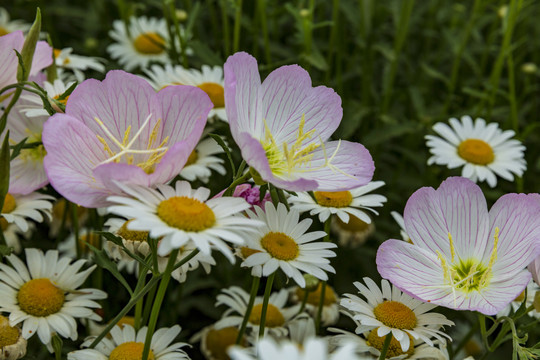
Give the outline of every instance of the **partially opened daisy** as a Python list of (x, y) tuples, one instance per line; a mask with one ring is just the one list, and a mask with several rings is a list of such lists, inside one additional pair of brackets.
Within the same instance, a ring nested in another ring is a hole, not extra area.
[(540, 194), (507, 194), (498, 199), (488, 213), (486, 201), (479, 187), (467, 178), (451, 177), (444, 181), (437, 190), (426, 187), (419, 189), (409, 198), (404, 213), (405, 229), (415, 245), (399, 240), (387, 240), (379, 247), (376, 260), (379, 273), (402, 290), (424, 301), (460, 310), (474, 310), (492, 316), (505, 307), (523, 291), (531, 278), (531, 274), (525, 269), (540, 252)]
[(362, 144), (345, 141), (328, 141), (332, 133), (337, 129), (342, 117), (341, 99), (332, 89), (322, 86), (313, 88), (309, 74), (297, 65), (283, 66), (275, 70), (261, 83), (256, 59), (246, 53), (237, 53), (228, 58), (224, 66), (225, 76), (225, 105), (232, 135), (241, 150), (243, 159), (263, 180), (283, 189), (294, 191), (330, 191), (347, 190), (367, 184), (373, 176), (374, 166), (371, 156)]
[(87, 80), (78, 86), (69, 97), (65, 114), (57, 113), (45, 122), (42, 140), (47, 152), (44, 162), (47, 174), (53, 187), (70, 201), (86, 207), (103, 207), (110, 204), (105, 200), (110, 195), (123, 193), (115, 183), (125, 183), (149, 186), (166, 183), (180, 172), (199, 140), (206, 122), (206, 116), (212, 105), (208, 97), (202, 90), (184, 85), (165, 88), (156, 94), (148, 82), (134, 75), (119, 71), (110, 71), (102, 82), (92, 79)]
[(292, 205), (291, 208), (303, 213), (308, 211), (311, 216), (318, 215), (320, 222), (324, 222), (333, 214), (337, 215), (344, 223), (348, 223), (350, 214), (367, 223), (371, 223), (371, 219), (366, 210), (378, 215), (378, 213), (371, 207), (381, 207), (387, 200), (385, 196), (374, 194), (366, 194), (386, 184), (382, 181), (374, 181), (366, 185), (347, 191), (328, 192), (322, 191), (315, 191), (313, 199), (308, 193), (300, 192), (295, 196), (290, 196), (288, 200)]
[[(54, 49), (55, 63), (58, 68), (66, 70), (73, 73), (73, 75), (78, 82), (81, 82), (85, 80), (85, 76), (83, 71), (90, 69), (99, 72), (105, 72), (105, 67), (103, 64), (104, 60), (99, 58), (78, 55), (72, 54), (73, 50), (72, 48), (65, 48), (63, 49)], [(67, 71), (62, 74), (66, 77), (65, 75), (70, 74)]]
[[(42, 99), (39, 95), (32, 93), (26, 93), (20, 97), (26, 101), (19, 106), (20, 111), (29, 117), (36, 117), (45, 116), (46, 120), (50, 115), (44, 108)], [(65, 106), (69, 97), (69, 96), (61, 100), (57, 100), (75, 83), (71, 82), (66, 83), (59, 79), (55, 79), (53, 83), (46, 81), (43, 83), (43, 87), (47, 94), (49, 101), (54, 108), (56, 107), (57, 111), (60, 112), (54, 103), (53, 99), (58, 101)], [(41, 133), (40, 138), (41, 140)]]
[(453, 117), (449, 121), (451, 127), (444, 123), (436, 123), (432, 129), (442, 137), (426, 135), (427, 143), (432, 155), (428, 160), (428, 164), (446, 165), (451, 169), (463, 166), (462, 176), (477, 182), (486, 181), (490, 187), (495, 187), (497, 183), (497, 175), (508, 181), (514, 181), (514, 174), (521, 177), (526, 168), (524, 157), (525, 146), (519, 141), (511, 138), (516, 134), (511, 130), (501, 131), (495, 122), (486, 125), (485, 119), (477, 118), (474, 122), (470, 116), (464, 116), (459, 120)]
[[(277, 336), (286, 336), (288, 333), (287, 325), (294, 317), (298, 312), (300, 305), (286, 307), (288, 297), (289, 293), (285, 288), (277, 292), (272, 293), (269, 297), (265, 326), (265, 334), (269, 334)], [(217, 299), (216, 306), (223, 305), (228, 306), (221, 319), (215, 324), (215, 328), (219, 329), (232, 326), (240, 327), (246, 313), (250, 295), (240, 287), (233, 286), (222, 290), (222, 294), (218, 295)], [(263, 298), (264, 297), (260, 296), (255, 299), (247, 324), (248, 329), (253, 331), (253, 333), (258, 333), (259, 328), (262, 316)]]
[[(137, 331), (130, 325), (124, 324), (122, 328), (116, 326), (110, 331), (111, 338), (103, 338), (97, 346), (93, 349), (86, 349), (74, 351), (68, 354), (68, 360), (128, 360), (142, 359), (142, 355), (147, 331), (147, 327), (144, 327)], [(189, 344), (174, 341), (181, 331), (181, 327), (178, 324), (170, 328), (161, 328), (155, 331), (152, 336), (148, 358), (150, 360), (170, 360), (189, 359), (189, 357), (182, 348)], [(95, 337), (89, 337), (82, 345), (82, 347), (88, 347), (93, 341)]]
[(0, 219), (0, 223), (3, 229), (8, 224), (14, 223), (21, 231), (26, 232), (30, 226), (28, 219), (38, 222), (42, 222), (45, 215), (50, 221), (51, 217), (52, 204), (51, 200), (55, 200), (52, 196), (36, 192), (25, 195), (7, 193), (1, 210)]
[(213, 103), (214, 107), (208, 115), (209, 119), (216, 117), (221, 120), (227, 121), (227, 115), (225, 110), (224, 87), (223, 68), (219, 66), (211, 67), (207, 65), (202, 65), (201, 70), (195, 69), (186, 69), (179, 65), (172, 65), (168, 64), (163, 67), (156, 65), (152, 66), (149, 70), (145, 70), (145, 73), (148, 77), (150, 82), (157, 91), (167, 86), (174, 85), (188, 85), (198, 87), (207, 93)]
[(390, 333), (400, 344), (403, 351), (407, 351), (414, 339), (419, 339), (433, 346), (432, 337), (442, 342), (446, 342), (443, 336), (449, 337), (439, 330), (442, 326), (455, 324), (443, 315), (430, 312), (436, 305), (425, 303), (401, 292), (398, 288), (390, 285), (388, 281), (382, 280), (380, 289), (372, 279), (367, 277), (363, 279), (366, 285), (356, 281), (354, 284), (363, 298), (350, 294), (346, 294), (339, 304), (347, 310), (346, 314), (359, 323), (354, 332), (361, 334), (367, 331), (371, 331), (378, 337), (383, 337)]
[[(316, 288), (306, 294), (305, 289), (298, 287), (294, 287), (289, 290), (292, 296), (292, 300), (296, 303), (301, 304), (305, 299), (305, 309), (309, 314), (315, 318), (318, 311), (321, 297), (322, 286), (322, 282), (319, 282)], [(321, 317), (321, 324), (324, 326), (334, 325), (339, 319), (339, 300), (333, 288), (328, 283), (325, 288)]]
[(127, 230), (148, 231), (151, 237), (160, 238), (157, 255), (164, 256), (170, 253), (172, 249), (178, 249), (184, 246), (192, 246), (199, 249), (203, 254), (210, 255), (212, 248), (217, 249), (234, 262), (234, 256), (225, 241), (243, 245), (243, 235), (254, 233), (256, 228), (261, 225), (260, 221), (249, 219), (244, 216), (236, 216), (251, 206), (244, 199), (235, 197), (225, 197), (208, 199), (211, 190), (204, 188), (192, 189), (190, 184), (185, 181), (177, 181), (174, 187), (166, 185), (159, 185), (157, 190), (139, 186), (122, 186), (122, 190), (132, 197), (113, 196), (107, 200), (118, 205), (109, 207), (110, 212), (130, 219)]
[(115, 20), (113, 23), (113, 28), (108, 35), (116, 41), (107, 47), (107, 50), (113, 59), (116, 59), (121, 66), (127, 71), (131, 71), (139, 67), (142, 68), (148, 67), (151, 62), (164, 63), (169, 63), (170, 61), (167, 51), (169, 44), (169, 34), (165, 19), (149, 18), (144, 16), (140, 17), (130, 17), (128, 26), (129, 32), (126, 31), (126, 26), (122, 20)]
[(284, 204), (280, 203), (275, 207), (271, 202), (267, 202), (264, 209), (255, 206), (255, 212), (248, 210), (249, 218), (262, 221), (265, 225), (257, 229), (257, 233), (247, 238), (245, 246), (255, 251), (243, 261), (242, 266), (252, 267), (254, 275), (268, 276), (280, 268), (289, 278), (293, 278), (300, 287), (305, 287), (305, 280), (301, 272), (308, 273), (322, 280), (328, 280), (327, 272), (336, 272), (330, 264), (329, 257), (334, 257), (335, 253), (329, 249), (337, 246), (330, 242), (313, 242), (327, 235), (322, 231), (306, 232), (312, 223), (312, 219), (305, 219), (299, 222), (299, 212), (292, 210), (289, 213)]
[(2, 360), (16, 360), (22, 358), (26, 355), (27, 344), (27, 340), (23, 337), (20, 326), (10, 326), (9, 321), (6, 317), (0, 315), (0, 355)]
[(198, 179), (205, 183), (207, 183), (213, 171), (214, 171), (223, 176), (226, 174), (226, 168), (223, 166), (224, 160), (214, 155), (225, 153), (224, 152), (223, 148), (217, 144), (215, 140), (211, 138), (207, 138), (200, 141), (190, 155), (186, 164), (180, 173), (180, 176), (189, 181), (193, 181)]
[(94, 300), (105, 299), (107, 294), (100, 290), (87, 288), (79, 289), (96, 266), (80, 271), (87, 260), (78, 260), (71, 264), (72, 259), (58, 256), (58, 251), (50, 250), (45, 253), (37, 249), (26, 249), (26, 266), (18, 257), (11, 255), (6, 257), (12, 266), (0, 264), (0, 312), (9, 313), (10, 326), (22, 323), (22, 335), (26, 340), (36, 333), (42, 343), (50, 346), (53, 331), (65, 338), (77, 339), (77, 325), (74, 318), (84, 318), (98, 321), (102, 319), (92, 310), (101, 306)]
[[(235, 326), (226, 327), (218, 329), (217, 330), (213, 324), (204, 328), (193, 336), (190, 340), (190, 343), (200, 342), (200, 350), (206, 360), (219, 360), (228, 359), (227, 354), (228, 349), (235, 344), (239, 333), (239, 328)], [(248, 343), (245, 333), (240, 342), (239, 346), (246, 346)]]

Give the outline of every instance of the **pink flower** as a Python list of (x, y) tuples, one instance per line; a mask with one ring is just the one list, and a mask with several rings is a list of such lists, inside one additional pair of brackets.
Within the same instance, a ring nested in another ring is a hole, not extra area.
[(166, 183), (180, 172), (201, 136), (212, 103), (206, 94), (198, 88), (186, 86), (169, 86), (156, 93), (148, 82), (134, 75), (121, 71), (110, 71), (103, 82), (92, 79), (84, 81), (72, 93), (67, 103), (65, 114), (55, 114), (44, 124), (43, 143), (47, 152), (44, 162), (46, 171), (52, 186), (68, 200), (87, 207), (102, 207), (108, 205), (107, 196), (123, 194), (117, 183), (133, 184), (150, 187)]
[(531, 273), (533, 278), (537, 285), (540, 285), (540, 256), (539, 256), (531, 262), (528, 267), (528, 269)]
[(307, 191), (311, 190), (328, 191), (347, 190), (367, 184), (371, 180), (374, 170), (373, 159), (362, 144), (344, 141), (327, 141), (337, 128), (342, 118), (341, 98), (331, 89), (323, 86), (313, 87), (308, 73), (297, 65), (283, 66), (275, 70), (261, 83), (256, 59), (246, 53), (238, 53), (230, 56), (224, 66), (225, 76), (225, 105), (232, 135), (242, 152), (242, 156), (252, 169), (256, 170), (262, 179), (284, 189), (295, 191)]
[(403, 291), (423, 301), (460, 310), (475, 310), (488, 315), (494, 315), (504, 308), (524, 290), (531, 278), (531, 274), (525, 268), (540, 252), (540, 194), (507, 194), (498, 199), (488, 213), (486, 201), (479, 187), (469, 179), (453, 177), (443, 182), (437, 190), (426, 187), (419, 189), (409, 198), (404, 213), (405, 229), (413, 244), (398, 240), (388, 240), (379, 247), (376, 259), (379, 273)]
[[(256, 186), (252, 186), (251, 184), (245, 183), (239, 185), (235, 187), (232, 197), (240, 197), (245, 199), (251, 206), (250, 210), (254, 211), (254, 206), (258, 206), (264, 209), (265, 203), (272, 200), (269, 192), (266, 192), (261, 202), (260, 199), (260, 187)], [(214, 198), (222, 197), (226, 190), (226, 188), (219, 193), (214, 196)]]

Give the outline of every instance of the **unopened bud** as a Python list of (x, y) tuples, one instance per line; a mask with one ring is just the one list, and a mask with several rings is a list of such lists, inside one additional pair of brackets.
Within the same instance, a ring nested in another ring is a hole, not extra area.
[(188, 14), (186, 11), (181, 9), (177, 9), (175, 12), (176, 18), (179, 20), (177, 21), (183, 22), (187, 20), (188, 18)]
[(317, 290), (320, 280), (312, 275), (310, 274), (304, 274), (303, 276), (305, 280), (306, 284), (305, 288), (304, 290), (308, 292), (312, 292)]
[(529, 62), (530, 63), (525, 63), (521, 66), (521, 70), (525, 73), (532, 74), (534, 74), (538, 72), (538, 68), (536, 64)]

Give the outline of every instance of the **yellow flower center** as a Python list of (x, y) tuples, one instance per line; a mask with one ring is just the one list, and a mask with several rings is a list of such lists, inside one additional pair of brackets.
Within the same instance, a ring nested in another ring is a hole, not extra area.
[(214, 105), (214, 108), (222, 108), (225, 106), (224, 99), (224, 88), (220, 84), (209, 82), (205, 82), (197, 86), (207, 94)]
[(337, 219), (337, 223), (339, 227), (345, 230), (352, 232), (356, 232), (361, 233), (366, 231), (369, 229), (370, 225), (357, 217), (349, 214), (349, 222), (345, 223), (338, 218)]
[(1, 212), (2, 213), (11, 213), (16, 207), (16, 201), (12, 194), (7, 193), (5, 197)]
[(494, 152), (492, 148), (489, 144), (482, 140), (478, 139), (466, 139), (460, 143), (457, 149), (458, 155), (465, 160), (471, 163), (479, 165), (486, 165), (492, 163), (494, 159)]
[[(306, 302), (312, 305), (317, 306), (319, 305), (322, 287), (322, 283), (320, 281), (315, 291), (308, 292), (307, 300)], [(324, 306), (328, 306), (333, 304), (337, 302), (337, 298), (335, 293), (333, 289), (328, 285), (326, 285), (324, 300)], [(299, 287), (296, 290), (296, 294), (301, 302), (305, 295), (305, 290)]]
[(165, 50), (165, 41), (159, 34), (152, 32), (148, 32), (150, 33), (145, 33), (141, 34), (135, 39), (133, 44), (137, 52), (147, 55), (157, 55), (163, 53)]
[(5, 28), (0, 26), (0, 37), (5, 35), (9, 34), (9, 31)]
[[(53, 49), (54, 56), (55, 60), (56, 58), (57, 60), (61, 53), (61, 50), (59, 49)], [(69, 58), (70, 57), (66, 57), (63, 61), (62, 65), (66, 65), (70, 63), (71, 62)]]
[(136, 231), (130, 230), (127, 228), (128, 224), (133, 220), (128, 220), (117, 230), (116, 234), (126, 240), (133, 241), (142, 242), (147, 240), (149, 233), (148, 231)]
[[(121, 344), (114, 349), (112, 351), (109, 356), (109, 360), (142, 360), (142, 355), (144, 347), (144, 343), (136, 342), (126, 342)], [(151, 349), (148, 356), (148, 360), (154, 360), (155, 358), (154, 354)]]
[(5, 218), (1, 217), (0, 218), (0, 227), (1, 231), (6, 231), (9, 225), (9, 224)]
[(240, 252), (243, 259), (245, 259), (252, 255), (253, 254), (260, 252), (259, 250), (252, 249), (244, 246), (240, 248)]
[(63, 306), (65, 300), (64, 291), (51, 283), (50, 279), (46, 278), (40, 278), (31, 280), (22, 285), (17, 295), (18, 304), (22, 311), (37, 317), (45, 317), (58, 312)]
[(299, 246), (292, 238), (285, 234), (281, 232), (268, 232), (260, 241), (261, 246), (268, 252), (271, 256), (280, 260), (289, 261), (293, 260), (298, 257), (299, 253)]
[(194, 149), (191, 154), (190, 154), (186, 163), (184, 166), (186, 167), (186, 166), (194, 164), (198, 159), (198, 154), (196, 149)]
[(392, 328), (401, 329), (406, 329), (413, 330), (417, 323), (417, 319), (415, 313), (408, 307), (402, 303), (397, 301), (386, 301), (376, 306), (373, 310), (375, 317), (385, 325)]
[[(205, 340), (207, 349), (210, 353), (212, 358), (218, 360), (228, 360), (230, 359), (227, 354), (227, 351), (230, 346), (235, 345), (236, 339), (238, 335), (238, 329), (235, 327), (227, 327), (219, 330), (213, 329), (209, 330), (206, 336)], [(246, 345), (246, 340), (242, 338), (241, 345)]]
[(514, 300), (514, 302), (522, 302), (525, 298), (525, 290), (521, 292)]
[(352, 194), (348, 191), (329, 192), (315, 191), (314, 194), (316, 200), (319, 205), (327, 207), (335, 207), (337, 208), (346, 207), (350, 205), (353, 199)]
[[(281, 326), (285, 323), (285, 319), (283, 315), (279, 309), (275, 306), (269, 303), (267, 309), (265, 327), (277, 327)], [(253, 306), (251, 313), (249, 317), (249, 322), (255, 325), (259, 325), (261, 320), (262, 310), (262, 304), (258, 304)]]
[(9, 320), (5, 317), (0, 315), (0, 349), (6, 346), (12, 345), (16, 343), (19, 338), (20, 334), (20, 330), (15, 327), (11, 327), (9, 324)]
[[(407, 336), (409, 336), (410, 344), (409, 348), (405, 353), (402, 349), (399, 341), (392, 336), (388, 350), (385, 358), (389, 358), (402, 355), (407, 355), (407, 357), (414, 353), (414, 348), (413, 344), (414, 340), (411, 335), (407, 333)], [(369, 334), (367, 340), (367, 344), (381, 351), (383, 348), (386, 336), (379, 337), (377, 334), (377, 329), (373, 329)]]
[(180, 197), (176, 196), (163, 201), (158, 205), (157, 214), (167, 225), (189, 232), (198, 232), (209, 228), (213, 226), (215, 222), (215, 216), (213, 211), (204, 203), (198, 200), (184, 196)]

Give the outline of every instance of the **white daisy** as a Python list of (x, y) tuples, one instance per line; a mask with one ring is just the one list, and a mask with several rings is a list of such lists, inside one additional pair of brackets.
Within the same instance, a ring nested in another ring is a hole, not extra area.
[(396, 211), (391, 211), (391, 215), (394, 219), (400, 228), (400, 234), (403, 240), (412, 243), (412, 241), (407, 233), (406, 234), (405, 228), (404, 219), (402, 215)]
[(318, 215), (320, 221), (325, 222), (332, 214), (336, 214), (344, 223), (348, 223), (350, 214), (367, 223), (371, 223), (371, 219), (365, 210), (378, 214), (372, 207), (380, 207), (387, 201), (386, 197), (376, 194), (366, 194), (384, 185), (384, 181), (374, 181), (363, 186), (347, 191), (330, 192), (314, 191), (314, 200), (308, 193), (300, 192), (295, 196), (291, 196), (288, 200), (292, 208), (302, 213), (308, 211), (311, 216)]
[(30, 224), (27, 219), (31, 219), (37, 222), (42, 222), (44, 219), (44, 214), (50, 221), (51, 217), (52, 204), (49, 200), (54, 200), (54, 197), (36, 192), (25, 195), (8, 193), (5, 198), (1, 211), (0, 218), (0, 224), (4, 223), (2, 228), (9, 224), (13, 223), (19, 227), (21, 231), (26, 232), (29, 228)]
[(330, 262), (329, 257), (336, 257), (335, 253), (328, 249), (338, 247), (330, 242), (312, 242), (323, 237), (327, 234), (322, 231), (306, 232), (312, 223), (312, 219), (305, 219), (299, 222), (299, 212), (292, 210), (288, 212), (284, 204), (279, 203), (277, 210), (271, 202), (266, 202), (264, 211), (259, 207), (255, 207), (256, 214), (252, 210), (247, 211), (249, 217), (264, 222), (264, 226), (257, 229), (257, 234), (246, 239), (246, 247), (256, 251), (246, 258), (241, 265), (252, 268), (253, 276), (268, 276), (280, 268), (289, 278), (293, 278), (299, 286), (305, 287), (305, 281), (301, 271), (312, 275), (322, 280), (327, 280), (328, 276), (325, 271), (336, 273)]
[(196, 147), (190, 155), (186, 164), (180, 173), (180, 176), (189, 181), (193, 181), (197, 179), (201, 180), (203, 183), (207, 183), (212, 173), (211, 170), (214, 170), (222, 176), (226, 174), (226, 168), (223, 166), (224, 160), (213, 155), (225, 153), (224, 152), (223, 148), (217, 144), (215, 140), (211, 138), (206, 138), (198, 143)]
[(117, 60), (119, 64), (123, 66), (126, 71), (132, 71), (138, 67), (145, 68), (152, 62), (165, 63), (171, 62), (166, 49), (169, 47), (169, 36), (165, 19), (148, 18), (144, 16), (140, 17), (131, 17), (129, 23), (129, 36), (126, 30), (123, 20), (115, 20), (113, 23), (113, 29), (109, 32), (109, 36), (113, 38), (116, 42), (108, 46), (107, 50), (110, 54), (112, 58)]
[[(298, 313), (299, 305), (287, 308), (285, 307), (288, 297), (288, 292), (285, 288), (277, 292), (271, 293), (268, 303), (265, 326), (265, 332), (275, 336), (286, 336), (288, 333), (287, 324)], [(251, 296), (240, 287), (233, 286), (227, 289), (223, 289), (221, 294), (217, 296), (216, 306), (225, 305), (229, 307), (224, 313), (221, 320), (215, 323), (215, 328), (219, 329), (233, 326), (238, 328), (242, 324), (244, 316), (247, 310), (247, 305)], [(256, 334), (258, 333), (261, 319), (263, 302), (263, 296), (255, 297), (254, 304), (246, 327)]]
[(308, 339), (300, 346), (292, 342), (285, 340), (278, 342), (271, 338), (264, 338), (257, 342), (256, 346), (256, 350), (237, 347), (232, 347), (229, 351), (229, 355), (232, 360), (273, 360), (277, 359), (282, 360), (361, 360), (355, 353), (355, 347), (354, 343), (350, 343), (343, 346), (330, 353), (326, 339), (313, 337)]
[[(19, 107), (21, 112), (29, 117), (50, 116), (48, 112), (44, 108), (42, 99), (37, 94), (31, 93), (26, 93), (20, 97), (27, 101)], [(52, 99), (57, 100), (65, 106), (69, 97), (69, 96), (59, 101), (60, 96), (64, 94), (74, 82), (64, 83), (61, 79), (57, 79), (52, 83), (46, 81), (43, 83), (43, 87), (47, 94), (50, 104), (55, 110), (60, 111)]]
[[(204, 270), (208, 275), (211, 270), (211, 266), (215, 266), (216, 262), (214, 258), (210, 254), (198, 253), (197, 255), (184, 264), (173, 271), (171, 275), (174, 279), (181, 283), (185, 282), (187, 278), (187, 273), (194, 270), (198, 269), (200, 264)], [(176, 263), (178, 263), (185, 258), (191, 254), (195, 247), (191, 246), (185, 246), (180, 249), (178, 254)], [(169, 258), (168, 256), (164, 257), (158, 257), (158, 265), (159, 271), (163, 272), (167, 265)]]
[[(218, 329), (217, 330), (213, 324), (204, 328), (193, 336), (190, 340), (191, 343), (200, 342), (200, 350), (206, 360), (221, 360), (228, 359), (227, 352), (230, 347), (236, 344), (236, 340), (238, 336), (239, 331), (238, 327), (234, 326), (226, 327)], [(248, 341), (244, 333), (243, 339), (240, 342), (240, 346), (248, 346)]]
[[(322, 311), (321, 322), (323, 326), (328, 326), (337, 323), (339, 316), (339, 300), (333, 288), (327, 284), (325, 288), (325, 291)], [(316, 289), (307, 293), (305, 308), (311, 316), (315, 317), (319, 308), (322, 287), (322, 283), (320, 281)], [(305, 290), (299, 287), (293, 287), (289, 289), (293, 303), (301, 304), (306, 294)]]
[[(110, 331), (111, 339), (103, 338), (97, 346), (93, 349), (86, 349), (70, 352), (68, 355), (68, 360), (113, 360), (140, 359), (144, 348), (144, 344), (147, 331), (147, 327), (144, 327), (137, 331), (130, 325), (126, 324), (121, 328), (116, 326)], [(190, 358), (181, 348), (189, 344), (179, 342), (173, 343), (174, 339), (177, 337), (181, 330), (180, 326), (176, 325), (170, 328), (161, 328), (154, 332), (152, 336), (148, 360), (165, 360), (188, 359)], [(89, 337), (82, 345), (82, 347), (88, 347), (96, 337)]]
[[(381, 351), (383, 348), (385, 340), (385, 336), (381, 337), (377, 335), (375, 330), (359, 335), (341, 329), (331, 328), (329, 330), (339, 334), (331, 337), (329, 340), (331, 346), (342, 346), (345, 344), (353, 343), (355, 352), (360, 355), (362, 360), (375, 360), (379, 359)], [(402, 350), (399, 342), (392, 336), (385, 358), (387, 360), (418, 360), (422, 359), (427, 360), (449, 360), (449, 356), (445, 344), (437, 341), (434, 347), (422, 342), (421, 340), (415, 340), (413, 345), (406, 351)]]
[(6, 317), (0, 315), (0, 359), (5, 360), (16, 360), (22, 358), (26, 355), (27, 344), (27, 340), (22, 336), (20, 326), (10, 326), (9, 321)]
[(519, 141), (511, 138), (516, 134), (511, 130), (503, 131), (499, 128), (497, 123), (491, 123), (487, 125), (484, 119), (478, 118), (474, 122), (470, 116), (463, 116), (460, 121), (454, 117), (449, 120), (451, 127), (444, 123), (436, 123), (432, 129), (442, 137), (426, 134), (427, 144), (432, 155), (428, 160), (428, 164), (446, 165), (450, 169), (463, 166), (462, 176), (477, 182), (487, 181), (489, 187), (495, 187), (497, 182), (497, 175), (509, 181), (514, 181), (514, 174), (521, 177), (526, 168), (524, 157), (525, 146)]
[(9, 12), (5, 9), (0, 7), (0, 36), (2, 36), (18, 30), (22, 31), (26, 31), (30, 28), (31, 24), (26, 23), (21, 20), (10, 20)]
[[(528, 307), (534, 304), (535, 298), (536, 293), (540, 291), (540, 287), (538, 287), (532, 279), (527, 286), (527, 297), (525, 301), (525, 290), (505, 308), (496, 314), (497, 317), (505, 316), (509, 315), (511, 311), (515, 313), (519, 309), (522, 304), (524, 300), (527, 307)], [(526, 314), (537, 319), (540, 319), (540, 313), (534, 309)]]
[(200, 71), (196, 69), (186, 69), (179, 65), (174, 66), (169, 64), (164, 67), (157, 65), (152, 66), (150, 70), (145, 70), (148, 80), (157, 91), (169, 85), (186, 85), (198, 87), (207, 93), (214, 106), (208, 115), (209, 120), (215, 117), (227, 122), (227, 117), (225, 109), (224, 94), (224, 83), (223, 68), (219, 66), (211, 67), (207, 65), (203, 65)]
[(242, 198), (227, 197), (215, 198), (208, 200), (210, 190), (206, 188), (191, 189), (191, 185), (185, 181), (177, 181), (174, 187), (159, 184), (157, 190), (135, 185), (130, 186), (120, 185), (125, 193), (134, 197), (113, 196), (108, 198), (110, 202), (120, 204), (109, 208), (110, 212), (132, 220), (128, 226), (128, 230), (149, 231), (151, 237), (160, 238), (157, 255), (164, 256), (170, 253), (172, 249), (178, 249), (184, 246), (191, 246), (200, 250), (203, 254), (210, 255), (212, 247), (219, 250), (234, 263), (234, 255), (224, 240), (237, 244), (244, 244), (243, 236), (247, 233), (254, 233), (261, 222), (237, 215), (251, 206)]
[(83, 72), (85, 70), (91, 69), (103, 73), (105, 70), (105, 66), (103, 65), (104, 59), (93, 57), (84, 56), (72, 54), (73, 48), (65, 48), (63, 49), (54, 49), (55, 63), (58, 68), (68, 70), (72, 72), (75, 78), (79, 83), (85, 80), (85, 76)]
[(409, 350), (412, 339), (420, 339), (433, 347), (432, 337), (445, 343), (443, 336), (450, 337), (438, 329), (445, 325), (455, 325), (442, 314), (428, 312), (437, 306), (413, 298), (392, 285), (388, 281), (383, 279), (381, 283), (382, 291), (372, 279), (365, 277), (364, 281), (367, 286), (359, 282), (353, 283), (360, 293), (366, 300), (362, 299), (355, 295), (345, 293), (340, 305), (349, 311), (344, 313), (359, 322), (355, 331), (358, 335), (374, 329), (373, 333), (384, 341), (384, 337), (391, 332), (393, 336), (401, 345), (403, 351)]
[(13, 267), (0, 263), (0, 311), (9, 313), (10, 326), (14, 326), (22, 322), (22, 335), (26, 340), (37, 332), (40, 341), (50, 347), (51, 338), (53, 331), (65, 338), (77, 339), (77, 325), (74, 318), (85, 318), (99, 321), (101, 319), (92, 309), (101, 307), (95, 300), (107, 298), (107, 294), (101, 290), (93, 289), (78, 289), (96, 267), (95, 265), (81, 272), (78, 272), (87, 261), (82, 259), (70, 264), (71, 259), (66, 257), (59, 258), (57, 250), (50, 250), (45, 253), (37, 249), (26, 249), (26, 255), (27, 267), (18, 257), (11, 255), (6, 257)]

